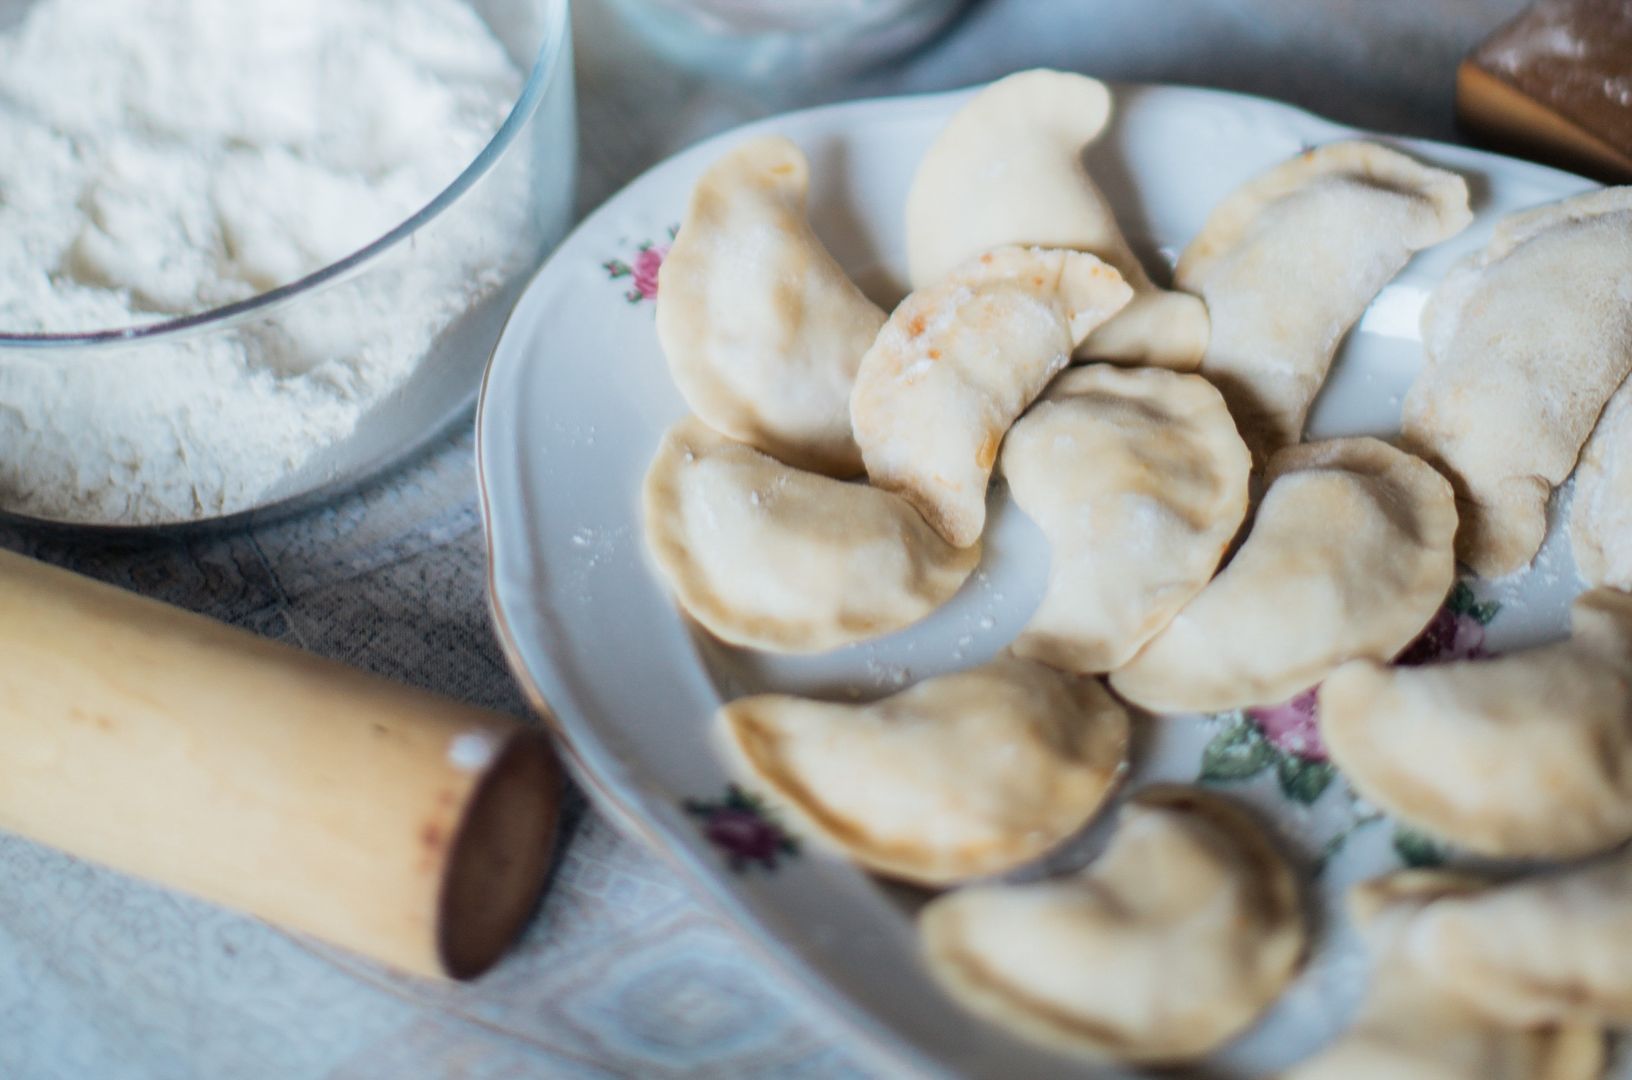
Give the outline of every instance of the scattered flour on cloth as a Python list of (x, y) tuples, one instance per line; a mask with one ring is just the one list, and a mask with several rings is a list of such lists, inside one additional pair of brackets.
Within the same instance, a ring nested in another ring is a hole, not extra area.
[[(243, 300), (317, 270), (396, 227), (454, 179), (488, 141), (518, 94), (523, 75), (465, 0), (36, 0), (20, 21), (0, 31), (0, 333), (58, 333), (138, 326)], [(530, 255), (525, 167), (505, 167), (468, 195), (454, 228), (430, 228), (387, 256), (380, 268), (226, 332), (83, 352), (36, 350), (0, 361), (0, 507), (59, 520), (135, 524), (191, 520), (253, 507), (284, 478), (350, 434), (367, 410), (402, 387), (438, 334), (493, 290)]]

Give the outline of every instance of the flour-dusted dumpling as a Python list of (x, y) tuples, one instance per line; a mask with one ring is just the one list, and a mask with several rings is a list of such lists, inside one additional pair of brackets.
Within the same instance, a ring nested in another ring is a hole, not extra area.
[(773, 693), (740, 699), (720, 709), (719, 722), (737, 772), (805, 827), (879, 874), (927, 885), (944, 885), (973, 877), (1001, 873), (1037, 857), (1080, 829), (1099, 809), (1125, 767), (1129, 723), (1126, 710), (1098, 681), (1070, 676), (1021, 659), (1001, 658), (974, 670), (937, 677), (872, 704), (833, 704)]
[(1279, 996), (1302, 962), (1308, 934), (1295, 875), (1254, 821), (1223, 797), (1191, 788), (1160, 786), (1142, 790), (1122, 808), (1111, 844), (1098, 860), (1073, 876), (1019, 885), (997, 884), (965, 888), (932, 901), (920, 915), (920, 934), (933, 975), (965, 1006), (1027, 1038), (1079, 1056), (1171, 1064), (1196, 1059), (1244, 1030)]
[(1404, 943), (1411, 960), (1427, 979), (1480, 1011), (1514, 1025), (1585, 1023), (1625, 1029), (1632, 1026), (1632, 853), (1622, 851), (1596, 862), (1558, 869), (1487, 888), (1439, 897), (1414, 914)]
[(1466, 183), (1460, 176), (1420, 164), (1392, 149), (1365, 142), (1342, 142), (1310, 150), (1252, 180), (1219, 203), (1180, 259), (1176, 273), (1178, 285), (1205, 298), (1213, 327), (1200, 371), (1221, 388), (1249, 446), (1261, 460), (1301, 438), (1307, 412), (1323, 383), (1339, 343), (1376, 294), (1416, 252), (1460, 232), (1471, 221)]
[(1438, 872), (1406, 872), (1356, 887), (1350, 907), (1365, 937), (1373, 961), (1367, 995), (1355, 1022), (1329, 1047), (1283, 1074), (1283, 1080), (1597, 1080), (1604, 1065), (1604, 1038), (1600, 1028), (1578, 1024), (1550, 1027), (1508, 1025), (1474, 1008), (1448, 992), (1414, 959), (1415, 923), (1424, 909), (1479, 889), (1477, 882)]
[(1438, 610), (1454, 580), (1455, 506), (1450, 485), (1423, 461), (1373, 438), (1348, 438), (1284, 448), (1269, 462), (1269, 487), (1245, 541), (1227, 566), (1131, 662), (1111, 675), (1111, 685), (1127, 699), (1155, 711), (1218, 711), (1282, 702), (1316, 683), (1341, 664), (1355, 658), (1389, 659), (1413, 640)]
[(848, 402), (857, 367), (886, 316), (858, 290), (816, 237), (805, 216), (810, 169), (800, 148), (783, 137), (761, 137), (736, 148), (711, 167), (696, 184), (682, 226), (658, 273), (657, 332), (673, 378), (693, 411), (715, 429), (756, 446), (792, 465), (841, 477), (858, 475), (862, 464), (850, 430)]
[(1499, 224), (1488, 248), (1455, 266), (1428, 301), (1421, 320), (1427, 361), (1404, 401), (1404, 443), (1439, 466), (1456, 486), (1462, 523), (1458, 539), (1458, 556), (1479, 574), (1493, 578), (1523, 568), (1536, 553), (1546, 532), (1546, 507), (1552, 489), (1568, 475), (1606, 402), (1632, 369), (1632, 187), (1594, 192), (1509, 217)]
[(903, 494), (949, 542), (963, 547), (978, 540), (984, 526), (987, 483), (1003, 437), (1014, 420), (1068, 363), (1073, 347), (1128, 302), (1132, 292), (1116, 271), (1092, 255), (1069, 251), (1006, 247), (983, 254), (931, 286), (912, 293), (896, 309), (861, 362), (851, 401), (851, 418), (870, 479), (877, 486)]
[(1612, 396), (1583, 451), (1576, 472), (1570, 526), (1573, 555), (1579, 575), (1591, 586), (1607, 585), (1632, 590), (1632, 380), (1628, 381)]
[(1602, 850), (1632, 838), (1632, 595), (1600, 588), (1578, 598), (1573, 609), (1573, 635), (1568, 641), (1482, 660), (1397, 669), (1370, 662), (1351, 663), (1332, 674), (1319, 691), (1320, 731), (1332, 759), (1362, 796), (1401, 819), (1474, 851), (1497, 856), (1571, 857)]
[(1074, 672), (1105, 672), (1123, 665), (1209, 581), (1246, 514), (1251, 460), (1219, 392), (1203, 378), (1152, 368), (1126, 369), (1099, 363), (1061, 374), (1043, 397), (1007, 434), (999, 464), (1016, 504), (1037, 523), (1050, 545), (1049, 583), (1042, 602), (1013, 646), (1016, 653)]
[(1097, 255), (1118, 270), (1135, 292), (1130, 304), (1080, 345), (1079, 356), (1194, 370), (1207, 346), (1207, 310), (1198, 297), (1157, 288), (1124, 238), (1110, 207), (1085, 168), (1083, 150), (1102, 132), (1111, 112), (1111, 95), (1103, 83), (1085, 76), (1049, 70), (1034, 70), (1006, 77), (981, 90), (951, 120), (920, 162), (906, 206), (907, 243), (911, 281), (916, 289), (932, 284), (972, 258), (995, 247), (1016, 244), (1075, 249)]
[(812, 652), (835, 648), (904, 627), (933, 611), (957, 591), (979, 560), (979, 547), (953, 548), (936, 535), (909, 504), (888, 492), (791, 468), (749, 446), (724, 437), (693, 417), (668, 432), (647, 474), (642, 496), (647, 544), (685, 611), (724, 642), (782, 652)]

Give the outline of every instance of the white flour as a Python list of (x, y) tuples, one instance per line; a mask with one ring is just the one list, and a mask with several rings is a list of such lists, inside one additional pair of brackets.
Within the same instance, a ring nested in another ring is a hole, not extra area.
[[(322, 267), (396, 226), (456, 176), (488, 140), (519, 92), (522, 74), (463, 0), (39, 0), (21, 23), (0, 34), (0, 332), (67, 332), (138, 325), (245, 299)], [(525, 166), (506, 164), (467, 206), (397, 249), (384, 267), (228, 333), (77, 355), (41, 351), (0, 361), (0, 506), (65, 520), (142, 524), (207, 517), (253, 506), (283, 478), (352, 432), (369, 408), (403, 386), (435, 337), (528, 257), (530, 232)]]

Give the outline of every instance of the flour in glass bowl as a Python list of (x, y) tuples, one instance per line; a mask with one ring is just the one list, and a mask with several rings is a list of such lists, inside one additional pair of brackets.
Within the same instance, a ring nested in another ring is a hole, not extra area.
[[(522, 73), (465, 0), (35, 0), (0, 36), (0, 333), (70, 333), (153, 323), (251, 297), (320, 269), (402, 223), (458, 175), (492, 136), (520, 91)], [(369, 409), (402, 388), (438, 336), (525, 264), (533, 252), (525, 167), (494, 171), (470, 194), (454, 228), (426, 228), (371, 270), (238, 327), (138, 345), (0, 355), (0, 506), (34, 516), (99, 523), (148, 524), (218, 516), (254, 506), (290, 474), (349, 435)]]

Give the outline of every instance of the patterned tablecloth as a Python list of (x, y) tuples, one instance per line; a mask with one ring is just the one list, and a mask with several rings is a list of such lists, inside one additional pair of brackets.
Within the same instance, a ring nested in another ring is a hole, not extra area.
[[(454, 986), (409, 980), (246, 919), (0, 834), (0, 1078), (198, 1078), (629, 1076), (823, 1076), (864, 1074), (866, 1057), (812, 1005), (751, 955), (665, 864), (575, 796), (569, 807), (563, 855), (548, 897), (517, 952), (477, 984)], [(760, 115), (824, 100), (951, 88), (1038, 64), (1080, 70), (1111, 79), (1195, 83), (1266, 94), (1363, 127), (1450, 139), (1453, 64), (1469, 46), (1521, 6), (1514, 0), (983, 0), (946, 37), (918, 55), (840, 87), (749, 96), (676, 73), (632, 44), (597, 0), (577, 2), (583, 209), (599, 203), (643, 168), (705, 134)], [(365, 668), (499, 709), (524, 711), (489, 632), (470, 432), (461, 430), (420, 462), (323, 511), (237, 534), (110, 544), (0, 530), (0, 543)]]

